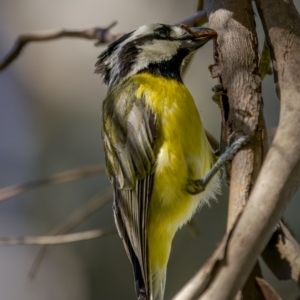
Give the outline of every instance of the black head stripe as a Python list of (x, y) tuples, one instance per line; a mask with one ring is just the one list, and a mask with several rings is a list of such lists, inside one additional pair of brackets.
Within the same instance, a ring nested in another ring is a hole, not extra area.
[(137, 56), (140, 50), (136, 47), (137, 43), (136, 41), (133, 41), (123, 46), (119, 56), (119, 68), (120, 66), (119, 78), (124, 78), (132, 69), (134, 64), (135, 64)]
[(98, 58), (98, 60), (95, 65), (95, 73), (97, 74), (101, 74), (104, 78), (103, 80), (105, 84), (109, 84), (111, 73), (110, 75), (111, 70), (109, 66), (107, 65), (106, 64), (107, 60), (113, 53), (120, 44), (131, 36), (133, 32), (129, 32), (120, 37), (120, 38), (109, 45), (105, 51), (101, 53), (101, 54)]
[(114, 51), (115, 51), (116, 47), (131, 36), (133, 33), (134, 32), (131, 32), (127, 33), (122, 36), (117, 40), (112, 43), (108, 46), (107, 51), (109, 55)]

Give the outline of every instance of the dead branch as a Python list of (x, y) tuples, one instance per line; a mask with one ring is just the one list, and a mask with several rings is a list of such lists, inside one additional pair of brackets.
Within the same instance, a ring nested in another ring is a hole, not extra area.
[(267, 283), (264, 279), (260, 278), (256, 278), (256, 282), (260, 289), (264, 297), (264, 299), (269, 300), (282, 300), (280, 296), (277, 293), (272, 287), (272, 286)]
[(190, 279), (172, 299), (173, 300), (192, 300), (207, 288), (213, 278), (213, 275), (220, 266), (225, 256), (228, 238), (230, 237), (230, 233), (227, 233), (223, 238), (222, 242), (218, 246), (212, 255), (201, 269)]
[[(279, 220), (292, 197), (298, 188), (300, 181), (300, 143), (299, 138), (300, 130), (299, 126), (300, 118), (300, 82), (295, 79), (300, 77), (300, 58), (298, 53), (300, 46), (300, 17), (291, 1), (272, 0), (256, 0), (267, 37), (273, 63), (273, 68), (277, 90), (277, 94), (281, 101), (280, 122), (272, 144), (268, 153), (244, 211), (233, 232), (228, 242), (226, 260), (226, 264), (219, 270), (210, 286), (202, 296), (200, 300), (232, 299), (245, 282), (258, 257), (270, 238), (276, 224)], [(215, 14), (211, 9), (210, 14)]]
[[(50, 235), (58, 235), (67, 233), (71, 231), (93, 214), (99, 210), (107, 203), (112, 199), (112, 188), (110, 187), (101, 195), (97, 195), (93, 197), (82, 207), (77, 210), (73, 211), (62, 223), (56, 226), (47, 233)], [(30, 277), (33, 278), (40, 263), (46, 251), (47, 246), (43, 246), (39, 251), (33, 263), (29, 273)]]
[(262, 256), (265, 262), (276, 277), (281, 280), (286, 280), (291, 279), (295, 281), (300, 285), (300, 246), (286, 226), (283, 222), (279, 222), (279, 223), (269, 242), (267, 246), (263, 251)]
[(207, 11), (203, 10), (203, 4), (200, 3), (203, 1), (199, 1), (198, 4), (197, 11), (198, 9), (197, 13), (196, 13), (192, 16), (179, 22), (174, 24), (178, 26), (182, 24), (185, 24), (189, 26), (195, 26), (192, 24), (199, 23), (205, 24), (203, 23), (207, 22), (207, 17), (206, 12)]
[[(215, 65), (210, 67), (213, 75), (223, 84), (224, 92), (219, 96), (223, 115), (222, 142), (226, 144), (229, 135), (233, 132), (252, 137), (252, 142), (236, 155), (232, 162), (231, 169), (229, 202), (227, 224), (227, 230), (231, 230), (233, 224), (245, 205), (262, 163), (265, 151), (265, 134), (266, 130), (262, 113), (261, 79), (258, 71), (260, 59), (254, 16), (251, 4), (248, 0), (236, 1), (224, 1), (220, 0), (206, 2), (209, 16), (210, 27), (216, 30), (218, 34), (215, 55)], [(263, 275), (257, 263), (242, 290), (234, 299), (255, 300), (262, 299), (262, 295), (254, 279)], [(222, 7), (227, 9), (218, 9)]]
[(116, 230), (103, 231), (105, 230), (95, 229), (97, 230), (92, 230), (70, 234), (50, 236), (24, 236), (16, 237), (0, 238), (0, 246), (5, 246), (26, 245), (53, 245), (69, 243), (77, 242), (81, 241), (94, 239), (118, 233)]
[(98, 175), (105, 172), (105, 165), (93, 165), (89, 166), (62, 172), (46, 178), (42, 178), (22, 184), (14, 185), (10, 186), (0, 189), (0, 201), (3, 201), (7, 199), (24, 193), (33, 189), (48, 185), (59, 184), (80, 179), (87, 177), (92, 176)]
[[(186, 24), (188, 26), (196, 27), (201, 26), (208, 21), (207, 18), (206, 12), (204, 9), (204, 1), (202, 0), (198, 0), (198, 3), (197, 8), (198, 12), (192, 17), (181, 22), (182, 23), (177, 23), (176, 25)], [(186, 74), (192, 60), (193, 60), (194, 56), (195, 53), (190, 54), (185, 60), (185, 62), (182, 68), (182, 75)], [(196, 19), (195, 16), (198, 16)]]
[[(42, 42), (55, 40), (63, 38), (77, 38), (91, 40), (95, 40), (95, 46), (110, 43), (114, 41), (123, 34), (112, 34), (110, 30), (118, 23), (115, 21), (105, 28), (95, 27), (82, 30), (68, 30), (62, 29), (45, 32), (26, 34), (20, 35), (17, 39), (14, 45), (4, 58), (0, 62), (0, 71), (2, 71), (10, 65), (13, 61), (17, 59), (23, 50), (26, 45), (33, 42)], [(188, 18), (177, 24), (186, 23), (184, 24), (190, 25), (198, 21), (204, 22), (207, 20), (206, 13), (204, 10), (196, 12), (196, 14)]]
[(260, 60), (259, 69), (259, 73), (261, 77), (262, 81), (266, 75), (272, 75), (271, 60), (269, 48), (266, 41), (264, 43), (262, 52)]
[(111, 43), (121, 35), (115, 35), (110, 32), (110, 29), (118, 23), (115, 21), (105, 28), (95, 27), (83, 30), (67, 30), (63, 29), (59, 30), (55, 30), (51, 32), (46, 32), (27, 34), (20, 35), (17, 39), (13, 47), (3, 59), (0, 63), (0, 71), (4, 70), (7, 67), (19, 56), (24, 48), (28, 43), (35, 42), (41, 42), (55, 40), (63, 38), (76, 38), (92, 40), (96, 41), (95, 45), (98, 45), (106, 43)]

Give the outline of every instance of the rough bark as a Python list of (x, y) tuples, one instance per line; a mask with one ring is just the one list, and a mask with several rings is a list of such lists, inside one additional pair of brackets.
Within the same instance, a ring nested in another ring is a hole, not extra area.
[[(288, 0), (257, 0), (260, 13), (268, 40), (273, 64), (277, 94), (281, 101), (280, 122), (272, 144), (263, 165), (244, 211), (232, 233), (227, 245), (226, 262), (216, 275), (212, 283), (202, 296), (200, 300), (232, 299), (240, 288), (244, 285), (259, 255), (266, 245), (272, 234), (274, 227), (281, 217), (290, 200), (298, 188), (300, 180), (300, 129), (299, 125), (300, 119), (300, 59), (299, 55), (300, 43), (300, 18), (292, 2)], [(210, 15), (209, 19), (212, 19), (218, 10), (223, 8), (222, 14), (230, 13), (229, 7), (220, 6), (216, 7), (210, 6), (209, 11)], [(243, 29), (244, 22), (237, 13), (230, 14)], [(234, 124), (240, 126), (247, 132), (248, 128), (238, 119)], [(255, 121), (256, 115), (249, 114), (248, 119)], [(250, 99), (245, 98), (248, 108), (251, 109)], [(228, 20), (224, 25), (226, 29), (233, 21)], [(257, 86), (255, 81), (249, 85), (255, 90)], [(247, 158), (248, 150), (242, 154)], [(243, 112), (235, 111), (242, 116)], [(249, 151), (248, 159), (252, 157)]]
[[(252, 137), (252, 143), (247, 146), (244, 150), (239, 152), (232, 162), (227, 230), (231, 229), (237, 217), (243, 209), (249, 196), (251, 189), (260, 169), (263, 159), (265, 151), (265, 125), (262, 113), (261, 80), (259, 73), (259, 51), (254, 18), (251, 2), (246, 0), (238, 1), (229, 1), (215, 0), (206, 2), (210, 26), (218, 32), (218, 36), (216, 52), (216, 65), (212, 67), (212, 74), (219, 76), (219, 81), (222, 82), (225, 93), (221, 97), (223, 112), (223, 130), (222, 134), (223, 140), (225, 143), (230, 133), (235, 132), (244, 135), (248, 135)], [(242, 290), (234, 299), (263, 299), (262, 295), (255, 281), (255, 277), (261, 277), (262, 275), (258, 262)]]

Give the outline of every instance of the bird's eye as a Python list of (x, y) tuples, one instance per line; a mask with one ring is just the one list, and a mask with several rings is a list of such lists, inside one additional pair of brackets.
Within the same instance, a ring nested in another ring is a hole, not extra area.
[(160, 36), (166, 38), (164, 37), (168, 37), (169, 33), (169, 31), (165, 28), (161, 28), (157, 29), (157, 34)]

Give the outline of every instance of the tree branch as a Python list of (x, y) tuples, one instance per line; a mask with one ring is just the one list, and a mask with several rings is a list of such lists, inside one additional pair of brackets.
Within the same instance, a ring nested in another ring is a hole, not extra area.
[(276, 224), (279, 220), (292, 197), (298, 188), (300, 180), (300, 130), (299, 126), (300, 120), (300, 83), (298, 79), (300, 75), (300, 59), (299, 55), (300, 43), (300, 20), (299, 15), (291, 1), (273, 0), (256, 1), (264, 26), (265, 32), (267, 36), (273, 62), (273, 69), (275, 76), (275, 82), (277, 86), (277, 94), (281, 101), (280, 122), (272, 144), (268, 153), (244, 211), (228, 242), (226, 258), (226, 262), (216, 275), (213, 282), (202, 296), (200, 300), (232, 299), (245, 282), (258, 257), (270, 238)]
[(194, 23), (199, 23), (199, 22), (203, 24), (203, 23), (207, 22), (207, 17), (206, 12), (207, 11), (203, 10), (203, 4), (201, 8), (201, 2), (202, 1), (198, 2), (197, 13), (196, 13), (192, 16), (179, 22), (174, 24), (178, 26), (182, 24), (185, 24), (189, 26), (193, 26)]
[[(64, 221), (64, 222), (56, 226), (47, 233), (50, 235), (58, 235), (67, 233), (71, 231), (93, 214), (102, 208), (106, 203), (112, 199), (112, 187), (108, 187), (103, 195), (97, 195), (91, 198), (84, 206), (79, 209), (72, 212)], [(42, 246), (37, 255), (29, 272), (30, 277), (34, 277), (37, 269), (46, 251), (47, 246)]]
[(36, 33), (20, 35), (17, 39), (13, 47), (0, 63), (0, 71), (4, 70), (7, 67), (20, 55), (23, 49), (28, 43), (35, 42), (41, 42), (55, 40), (62, 38), (78, 38), (92, 40), (96, 41), (95, 45), (99, 45), (104, 43), (108, 43), (112, 42), (121, 35), (113, 35), (109, 30), (117, 24), (116, 20), (107, 27), (103, 28), (95, 27), (83, 30), (76, 31), (74, 30), (55, 30), (51, 32)]
[(269, 300), (282, 300), (281, 298), (277, 293), (264, 279), (260, 278), (256, 278), (256, 282), (260, 289), (264, 297), (264, 299)]
[(59, 184), (80, 179), (87, 177), (92, 176), (98, 175), (105, 172), (105, 165), (93, 165), (89, 166), (62, 172), (46, 178), (42, 178), (22, 184), (14, 185), (10, 186), (0, 189), (0, 202), (12, 197), (22, 194), (33, 189), (48, 185), (55, 184)]
[[(91, 40), (95, 40), (95, 46), (110, 43), (114, 41), (123, 34), (112, 34), (110, 30), (118, 23), (115, 21), (105, 28), (95, 27), (82, 30), (67, 30), (63, 29), (55, 30), (51, 32), (44, 32), (20, 35), (17, 39), (13, 47), (8, 53), (0, 62), (0, 72), (9, 66), (13, 61), (17, 59), (23, 50), (26, 45), (33, 42), (39, 42), (50, 41), (59, 39), (64, 38), (77, 38)], [(182, 23), (189, 25), (199, 21), (204, 23), (207, 19), (205, 10), (203, 10), (196, 13), (196, 14), (176, 24), (176, 25), (180, 25)]]
[[(206, 12), (204, 9), (204, 1), (202, 0), (198, 0), (197, 10), (198, 12), (192, 17), (181, 22), (182, 23), (177, 23), (176, 25), (186, 24), (187, 26), (191, 26), (196, 27), (201, 26), (208, 21), (207, 18)], [(195, 53), (191, 53), (185, 60), (185, 62), (182, 68), (182, 74), (184, 75), (187, 71), (193, 59)]]
[(53, 245), (69, 243), (77, 242), (87, 240), (103, 237), (117, 233), (117, 231), (115, 230), (104, 231), (99, 229), (95, 229), (97, 230), (92, 230), (81, 232), (69, 234), (61, 235), (49, 236), (51, 235), (45, 236), (24, 236), (18, 237), (0, 238), (0, 246), (4, 246), (27, 245)]
[(207, 288), (213, 279), (213, 275), (220, 266), (225, 257), (226, 253), (227, 242), (230, 236), (231, 231), (224, 236), (222, 241), (212, 255), (200, 270), (190, 279), (172, 299), (173, 300), (192, 300)]
[(295, 281), (300, 285), (300, 246), (286, 226), (283, 222), (279, 222), (279, 223), (269, 242), (267, 246), (262, 253), (262, 257), (269, 268), (278, 279), (282, 280), (286, 280), (291, 279)]
[[(259, 75), (259, 52), (253, 11), (251, 1), (245, 0), (238, 1), (208, 0), (206, 4), (210, 27), (216, 30), (218, 34), (215, 56), (215, 65), (210, 67), (213, 75), (223, 84), (224, 91), (221, 95), (220, 99), (223, 116), (222, 115), (223, 124), (222, 133), (223, 143), (227, 144), (228, 136), (233, 132), (250, 136), (253, 141), (234, 157), (231, 166), (230, 189), (227, 224), (227, 230), (231, 230), (233, 224), (245, 205), (262, 163), (265, 151), (264, 139), (266, 130), (261, 107), (262, 100), (261, 91), (261, 79)], [(242, 291), (234, 299), (255, 300), (263, 299), (254, 278), (262, 276), (260, 268), (257, 264), (247, 281)]]

